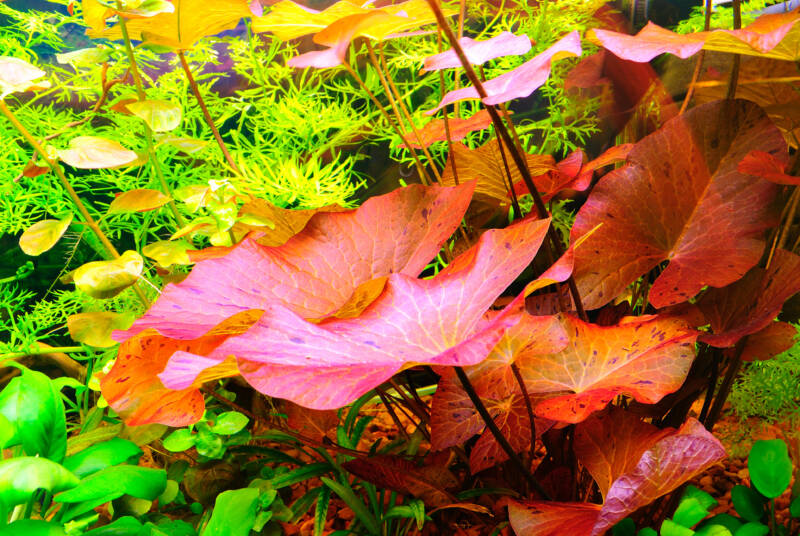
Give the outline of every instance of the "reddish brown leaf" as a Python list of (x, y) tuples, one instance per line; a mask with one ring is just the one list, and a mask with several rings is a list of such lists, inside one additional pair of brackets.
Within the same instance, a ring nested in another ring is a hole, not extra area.
[[(451, 141), (459, 141), (466, 137), (470, 132), (487, 128), (493, 123), (487, 110), (482, 109), (466, 119), (454, 118), (448, 118)], [(419, 143), (413, 132), (404, 133), (406, 138), (412, 147), (418, 149), (423, 146), (427, 147), (438, 141), (444, 141), (448, 138), (444, 119), (437, 119), (426, 124), (422, 129), (417, 129), (423, 144)]]
[(584, 465), (596, 482), (603, 497), (607, 495), (609, 489), (614, 481), (624, 474), (634, 469), (644, 452), (662, 438), (673, 433), (672, 429), (659, 429), (652, 425), (644, 422), (630, 412), (612, 406), (607, 413), (593, 417), (577, 425), (575, 430), (574, 451), (580, 463)]
[(566, 503), (531, 501), (513, 501), (509, 501), (509, 520), (516, 536), (561, 536), (565, 534), (584, 535), (590, 534), (599, 514), (601, 506), (588, 503)]
[(608, 303), (640, 276), (665, 261), (670, 261), (651, 287), (649, 300), (657, 308), (686, 301), (707, 285), (721, 287), (738, 279), (759, 260), (764, 248), (764, 230), (775, 223), (775, 213), (770, 203), (777, 191), (777, 185), (737, 172), (736, 165), (751, 150), (764, 150), (782, 159), (787, 158), (785, 141), (760, 108), (746, 101), (722, 101), (695, 108), (667, 122), (664, 127), (637, 143), (628, 155), (628, 165), (604, 175), (577, 216), (571, 235), (573, 241), (594, 230), (575, 255), (575, 277), (585, 305), (592, 310)]
[(772, 154), (761, 151), (754, 150), (747, 154), (737, 166), (737, 170), (740, 172), (763, 178), (777, 184), (788, 185), (800, 185), (800, 177), (791, 176), (785, 173), (787, 163), (777, 158)]
[(313, 440), (320, 441), (327, 435), (327, 433), (336, 427), (338, 423), (338, 416), (336, 410), (315, 410), (302, 407), (289, 401), (284, 401), (284, 407), (287, 414), (287, 424), (293, 430)]
[[(516, 395), (493, 403), (494, 420), (503, 435), (508, 441), (514, 451), (518, 453), (531, 449), (531, 424), (523, 396)], [(507, 460), (508, 456), (491, 433), (487, 429), (478, 440), (470, 453), (470, 472), (474, 474)], [(541, 436), (542, 428), (540, 420), (537, 424), (537, 436)]]
[(181, 340), (169, 339), (152, 330), (145, 331), (121, 344), (116, 361), (110, 372), (101, 379), (101, 391), (111, 407), (123, 417), (128, 425), (132, 426), (156, 422), (177, 427), (194, 423), (201, 418), (204, 411), (204, 399), (198, 388), (204, 381), (238, 374), (235, 363), (215, 362), (216, 369), (207, 369), (202, 376), (198, 376), (193, 384), (182, 390), (167, 389), (155, 377), (161, 372), (172, 354), (177, 351), (189, 351), (201, 356), (216, 348), (229, 337), (245, 332), (259, 317), (261, 311), (247, 311), (228, 318), (205, 334), (193, 340)]
[(446, 467), (434, 466), (424, 466), (420, 467), (411, 462), (399, 457), (386, 455), (381, 455), (370, 458), (350, 460), (342, 465), (345, 469), (362, 479), (372, 483), (379, 487), (414, 496), (424, 501), (426, 505), (435, 507), (455, 503), (455, 498), (445, 489), (454, 486), (458, 483), (455, 477)]
[(776, 250), (768, 269), (754, 268), (742, 279), (727, 287), (708, 290), (697, 303), (712, 328), (712, 334), (703, 335), (700, 340), (714, 346), (721, 347), (732, 346), (742, 337), (756, 332), (768, 326), (778, 314), (785, 301), (800, 290), (800, 256), (784, 250)]
[(745, 361), (764, 360), (770, 359), (784, 352), (793, 346), (798, 336), (798, 330), (793, 326), (785, 322), (772, 322), (765, 328), (749, 336), (742, 352), (741, 358)]

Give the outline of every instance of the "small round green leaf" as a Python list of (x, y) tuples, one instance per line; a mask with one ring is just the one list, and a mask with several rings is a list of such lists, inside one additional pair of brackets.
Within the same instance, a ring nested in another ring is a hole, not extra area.
[(125, 252), (117, 259), (106, 261), (98, 261), (87, 263), (75, 270), (73, 278), (77, 288), (95, 298), (103, 299), (112, 297), (136, 282), (142, 272), (144, 264), (143, 258), (135, 251), (130, 250)]
[(656, 531), (653, 529), (649, 527), (645, 527), (641, 529), (640, 529), (636, 536), (658, 536)]
[(210, 521), (203, 531), (201, 536), (248, 536), (255, 522), (258, 506), (259, 490), (254, 488), (244, 488), (242, 489), (225, 491), (217, 496)]
[(36, 256), (49, 250), (56, 244), (66, 231), (73, 219), (71, 212), (67, 217), (59, 220), (54, 220), (50, 219), (37, 222), (24, 231), (19, 240), (20, 247), (25, 254), (32, 256)]
[(768, 526), (758, 522), (748, 522), (740, 527), (734, 534), (734, 536), (765, 536), (769, 534), (769, 530)]
[(800, 517), (800, 496), (793, 499), (790, 505), (790, 513), (791, 517), (796, 518)]
[(732, 501), (737, 514), (748, 521), (755, 522), (761, 520), (765, 513), (764, 507), (765, 505), (765, 500), (763, 496), (754, 490), (746, 486), (740, 485), (735, 485), (731, 492)]
[(708, 509), (703, 506), (697, 498), (693, 497), (684, 497), (680, 502), (673, 516), (673, 521), (682, 526), (689, 528), (697, 524), (709, 514)]
[(71, 338), (77, 342), (100, 348), (110, 348), (118, 343), (111, 338), (112, 331), (127, 329), (133, 322), (135, 318), (130, 313), (118, 313), (106, 311), (71, 314), (67, 319), (67, 327)]
[(211, 431), (217, 434), (230, 435), (237, 433), (245, 427), (249, 421), (248, 417), (236, 411), (231, 411), (220, 414), (216, 419), (213, 426), (211, 427)]
[(182, 118), (182, 112), (180, 106), (169, 101), (161, 100), (146, 100), (127, 104), (127, 109), (134, 115), (145, 121), (150, 128), (155, 132), (167, 132), (173, 130), (179, 126)]
[(792, 464), (788, 454), (787, 444), (780, 439), (760, 440), (755, 442), (748, 457), (748, 467), (752, 484), (761, 494), (768, 498), (775, 498), (781, 495), (788, 487), (792, 476)]
[(702, 536), (707, 536), (712, 533), (713, 527), (717, 527), (720, 526), (726, 529), (731, 535), (742, 526), (741, 520), (727, 513), (722, 514), (719, 514), (703, 522), (697, 530), (696, 534)]
[(173, 432), (163, 440), (163, 444), (164, 448), (172, 452), (179, 452), (187, 450), (195, 446), (196, 437), (189, 429), (180, 429)]
[(668, 519), (663, 521), (660, 530), (660, 536), (692, 536), (696, 533), (691, 529), (683, 526)]

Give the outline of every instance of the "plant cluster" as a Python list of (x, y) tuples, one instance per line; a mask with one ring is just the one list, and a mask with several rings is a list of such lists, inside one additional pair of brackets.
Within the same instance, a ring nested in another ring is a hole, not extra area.
[[(670, 515), (670, 495), (727, 455), (712, 431), (746, 362), (737, 397), (754, 401), (752, 372), (773, 361), (786, 377), (794, 372), (774, 357), (794, 346), (796, 317), (784, 304), (800, 291), (799, 155), (793, 111), (800, 35), (800, 12), (763, 15), (741, 29), (741, 4), (734, 2), (734, 28), (682, 35), (651, 24), (634, 37), (604, 1), (481, 2), (414, 0), (375, 6), (341, 0), (321, 10), (282, 0), (266, 7), (256, 0), (57, 0), (64, 12), (0, 10), (10, 22), (0, 41), (0, 110), (6, 146), (0, 224), (7, 247), (0, 289), (0, 364), (9, 366), (0, 409), (0, 530), (60, 535), (155, 534), (178, 535), (321, 534), (625, 534)], [(738, 520), (696, 526), (710, 511), (709, 497), (690, 490), (661, 534), (782, 534), (767, 500), (784, 493), (792, 471), (785, 442), (757, 443), (750, 456), (753, 488), (736, 488)], [(734, 55), (731, 73), (702, 73), (702, 53), (683, 107), (673, 102), (647, 64), (665, 51), (686, 59), (705, 49)], [(788, 411), (792, 394), (784, 390), (760, 404), (765, 417)], [(88, 47), (73, 48), (63, 31), (85, 28)], [(745, 56), (782, 76), (754, 79)], [(378, 406), (394, 431), (376, 438)], [(751, 98), (754, 83), (771, 88)]]

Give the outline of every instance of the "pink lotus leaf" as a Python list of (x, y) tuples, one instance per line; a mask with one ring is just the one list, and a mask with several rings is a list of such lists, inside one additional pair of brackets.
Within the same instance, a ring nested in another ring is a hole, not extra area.
[[(531, 50), (531, 40), (526, 36), (517, 36), (507, 30), (487, 40), (477, 41), (465, 36), (458, 41), (471, 65), (481, 65), (493, 59), (510, 55), (523, 55)], [(436, 55), (425, 58), (423, 71), (431, 71), (449, 68), (458, 68), (463, 67), (455, 51), (452, 49)]]

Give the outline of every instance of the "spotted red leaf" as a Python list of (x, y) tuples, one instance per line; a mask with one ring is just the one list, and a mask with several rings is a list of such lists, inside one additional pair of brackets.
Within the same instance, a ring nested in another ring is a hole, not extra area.
[(778, 248), (774, 254), (767, 269), (754, 268), (740, 280), (727, 287), (708, 290), (697, 303), (711, 326), (712, 333), (703, 335), (700, 340), (714, 346), (721, 347), (731, 346), (744, 336), (754, 333), (768, 326), (777, 315), (788, 298), (800, 291), (800, 256)]
[(792, 325), (785, 322), (772, 322), (768, 326), (757, 332), (749, 336), (743, 349), (741, 357), (743, 361), (765, 360), (770, 359), (788, 350), (793, 347), (798, 337), (798, 330)]
[(396, 456), (383, 455), (363, 459), (354, 459), (343, 464), (344, 468), (358, 477), (379, 487), (406, 494), (422, 499), (426, 504), (435, 507), (455, 503), (455, 498), (445, 489), (455, 486), (458, 482), (453, 474), (447, 468), (434, 465), (418, 466), (412, 462)]
[[(627, 317), (615, 326), (600, 326), (584, 322), (568, 314), (561, 314), (557, 317), (567, 342), (561, 349), (523, 348), (513, 356), (524, 380), (528, 392), (533, 395), (549, 394), (549, 398), (535, 406), (536, 415), (558, 421), (576, 423), (586, 419), (592, 412), (602, 409), (617, 395), (624, 393), (641, 402), (654, 403), (681, 386), (694, 358), (694, 344), (697, 334), (683, 318), (651, 316)], [(539, 334), (533, 330), (529, 335), (532, 339)]]
[[(475, 246), (457, 258), (434, 278), (421, 280), (397, 272), (387, 277), (383, 293), (355, 318), (331, 318), (318, 323), (309, 322), (277, 301), (267, 305), (261, 318), (245, 335), (229, 339), (209, 355), (221, 361), (231, 354), (236, 356), (240, 372), (248, 382), (260, 392), (316, 409), (334, 409), (344, 406), (404, 368), (419, 363), (446, 365), (469, 365), (482, 361), (512, 322), (509, 315), (500, 315), (488, 324), (480, 322), (482, 316), (500, 294), (532, 260), (546, 233), (550, 221), (528, 219), (502, 230), (486, 231)], [(176, 352), (160, 377), (167, 386), (180, 390), (194, 381), (193, 356), (187, 352)]]
[(615, 524), (641, 507), (670, 492), (726, 456), (724, 446), (695, 419), (690, 418), (680, 429), (669, 434), (650, 445), (633, 466), (615, 480), (608, 490), (603, 506), (584, 503), (565, 503), (536, 501), (510, 502), (509, 507), (510, 524), (517, 535), (556, 536), (568, 533), (596, 536), (604, 534)]
[(393, 273), (417, 276), (457, 226), (469, 203), (474, 184), (465, 184), (455, 188), (411, 186), (367, 201), (358, 209), (344, 212), (313, 214), (301, 232), (278, 247), (261, 246), (252, 239), (246, 239), (223, 257), (200, 261), (185, 280), (176, 285), (167, 285), (157, 301), (129, 330), (115, 333), (115, 339), (121, 341), (145, 329), (151, 328), (168, 337), (190, 339), (201, 335), (229, 316), (244, 310), (263, 309), (270, 303), (283, 303), (304, 318), (320, 318), (336, 311), (349, 300), (354, 290), (365, 281)]
[(736, 281), (759, 260), (765, 245), (763, 231), (775, 223), (776, 217), (771, 202), (777, 191), (777, 185), (736, 171), (737, 164), (753, 149), (766, 151), (783, 160), (788, 158), (786, 145), (781, 135), (761, 109), (748, 101), (720, 101), (697, 107), (667, 122), (662, 128), (638, 142), (628, 155), (627, 165), (603, 176), (578, 214), (571, 233), (572, 241), (593, 230), (575, 256), (575, 277), (585, 305), (592, 310), (608, 303), (636, 279), (664, 261), (670, 261), (652, 285), (648, 298), (656, 308), (679, 303), (691, 298), (706, 285), (721, 287)]
[[(531, 47), (530, 37), (524, 36), (517, 36), (507, 30), (487, 40), (477, 41), (465, 36), (458, 40), (470, 64), (480, 65), (490, 60), (509, 55), (523, 55), (530, 51)], [(424, 62), (423, 71), (430, 71), (448, 68), (462, 68), (461, 63), (455, 51), (451, 49), (436, 55), (425, 58)]]
[(621, 58), (638, 62), (646, 62), (663, 53), (670, 53), (682, 58), (688, 58), (702, 49), (750, 55), (756, 55), (794, 61), (798, 59), (797, 43), (800, 36), (800, 31), (795, 28), (800, 16), (795, 12), (762, 15), (749, 25), (739, 30), (718, 30), (685, 34), (678, 34), (651, 23), (634, 36), (612, 31), (599, 29), (591, 30), (588, 37)]
[[(580, 56), (582, 52), (578, 31), (573, 31), (546, 50), (511, 71), (483, 83), (487, 96), (482, 102), (487, 105), (494, 105), (507, 102), (514, 99), (528, 96), (545, 83), (550, 73), (552, 62), (563, 57), (574, 56)], [(425, 113), (432, 114), (447, 105), (465, 99), (478, 99), (479, 95), (475, 87), (466, 87), (461, 89), (451, 91), (447, 93), (437, 107)]]

